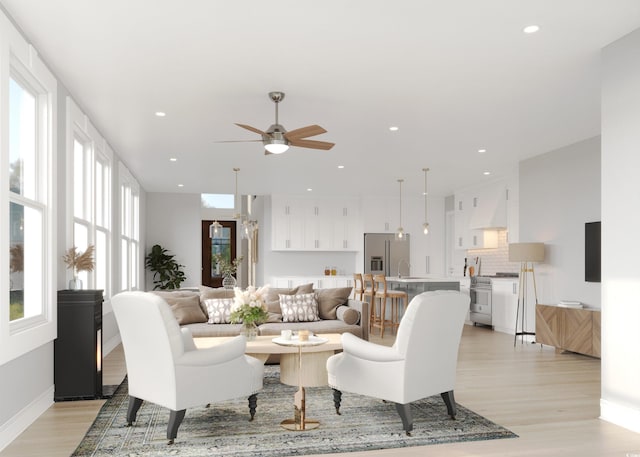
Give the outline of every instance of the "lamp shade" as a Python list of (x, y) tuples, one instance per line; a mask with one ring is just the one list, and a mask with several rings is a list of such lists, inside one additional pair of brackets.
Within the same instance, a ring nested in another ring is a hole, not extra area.
[(540, 262), (544, 261), (545, 255), (544, 243), (534, 242), (527, 243), (513, 243), (509, 244), (509, 261), (514, 262)]
[(289, 149), (289, 145), (283, 140), (273, 139), (270, 142), (265, 142), (264, 146), (267, 151), (273, 154), (280, 154), (285, 152)]

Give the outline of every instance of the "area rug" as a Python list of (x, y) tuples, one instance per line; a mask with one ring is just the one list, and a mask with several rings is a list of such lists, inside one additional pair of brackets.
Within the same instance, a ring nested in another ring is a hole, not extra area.
[(147, 402), (143, 403), (133, 427), (126, 427), (126, 413), (128, 402), (126, 379), (101, 409), (96, 419), (72, 457), (126, 456), (131, 457), (172, 456), (279, 457), (386, 449), (466, 441), (485, 440), (518, 437), (514, 433), (459, 405), (455, 421), (447, 416), (445, 404), (439, 395), (413, 403), (414, 429), (410, 437), (403, 432), (401, 420), (393, 404), (359, 395), (344, 393), (342, 398), (341, 415), (335, 413), (331, 389), (327, 387), (307, 388), (307, 418), (320, 420), (320, 428), (300, 432), (288, 431), (279, 426), (280, 422), (293, 416), (293, 396), (297, 388), (280, 384), (278, 366), (266, 366), (264, 388), (258, 395), (258, 406), (254, 422), (249, 422), (247, 400), (243, 399), (188, 409), (174, 445), (167, 446), (166, 430), (169, 414), (168, 410)]

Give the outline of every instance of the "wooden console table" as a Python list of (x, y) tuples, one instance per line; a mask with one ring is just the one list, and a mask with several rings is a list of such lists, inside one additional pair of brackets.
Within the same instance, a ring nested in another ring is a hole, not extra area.
[(548, 305), (536, 304), (536, 342), (552, 346), (558, 351), (564, 350), (600, 358), (601, 354), (601, 314), (599, 309), (593, 309), (561, 307), (556, 305)]

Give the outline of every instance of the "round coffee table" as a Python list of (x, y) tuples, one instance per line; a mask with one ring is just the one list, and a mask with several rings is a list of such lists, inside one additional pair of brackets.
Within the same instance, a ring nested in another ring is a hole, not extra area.
[[(303, 348), (308, 347), (319, 346), (330, 341), (326, 338), (310, 335), (308, 340), (301, 342), (297, 336), (287, 339), (277, 337), (272, 339), (273, 343), (283, 346), (298, 347), (297, 358), (298, 390), (294, 396), (294, 418), (283, 420), (280, 425), (286, 429), (294, 431), (300, 431), (314, 429), (319, 426), (319, 421), (306, 418), (305, 393), (305, 386), (303, 382), (302, 358), (302, 352)], [(281, 379), (286, 380), (289, 375), (286, 362), (283, 364), (281, 359)], [(305, 385), (322, 385), (313, 380), (309, 383)], [(324, 368), (324, 375), (326, 380), (326, 368)]]

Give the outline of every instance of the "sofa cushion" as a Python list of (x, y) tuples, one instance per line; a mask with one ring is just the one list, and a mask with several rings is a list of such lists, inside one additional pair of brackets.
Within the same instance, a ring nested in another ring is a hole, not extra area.
[(314, 291), (317, 295), (319, 317), (322, 319), (336, 319), (336, 309), (341, 305), (343, 305), (347, 302), (352, 291), (351, 287), (339, 288), (317, 289)]
[[(239, 335), (243, 326), (242, 324), (210, 324), (204, 323), (191, 324), (183, 326), (190, 330), (194, 338), (203, 337), (230, 337)], [(272, 325), (278, 325), (277, 323)]]
[(234, 298), (234, 289), (226, 289), (222, 287), (218, 288), (215, 288), (203, 285), (201, 285), (197, 288), (199, 288), (201, 301), (203, 302), (207, 299)]
[[(357, 325), (347, 325), (344, 321), (336, 319), (337, 320), (321, 320), (314, 322), (275, 323), (268, 323), (262, 324), (258, 327), (260, 335), (273, 336), (279, 336), (282, 329), (290, 329), (294, 331), (303, 330), (308, 330), (317, 335), (332, 333), (351, 333), (361, 338), (363, 337), (363, 330), (361, 326)], [(210, 326), (207, 326), (216, 328), (220, 326)], [(205, 324), (195, 324), (198, 325), (207, 325)]]
[(181, 325), (207, 322), (207, 318), (200, 306), (200, 300), (198, 295), (182, 297), (173, 297), (171, 296), (163, 297), (165, 301), (169, 304), (174, 315), (178, 323)]
[(360, 313), (358, 310), (351, 308), (347, 306), (337, 306), (336, 311), (337, 319), (341, 320), (347, 324), (351, 325), (355, 325), (359, 323), (360, 319)]
[(234, 298), (209, 298), (204, 301), (209, 319), (208, 320), (208, 324), (227, 324), (231, 323), (231, 308), (234, 302)]
[(305, 294), (297, 294), (293, 295), (281, 294), (279, 296), (279, 302), (282, 313), (282, 318), (283, 322), (311, 322), (319, 320), (318, 313), (318, 304), (315, 293), (309, 293)]
[(291, 295), (309, 293), (313, 293), (313, 284), (309, 283), (292, 288), (269, 288), (265, 299), (269, 313), (282, 314), (279, 302), (279, 295)]

